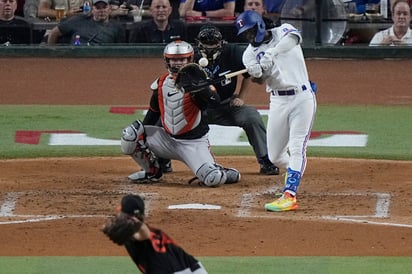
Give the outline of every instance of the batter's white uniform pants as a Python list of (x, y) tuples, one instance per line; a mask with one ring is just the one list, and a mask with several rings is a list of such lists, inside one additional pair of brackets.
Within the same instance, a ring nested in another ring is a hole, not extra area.
[(316, 108), (316, 96), (312, 90), (309, 88), (305, 90), (298, 89), (296, 95), (286, 95), (282, 96), (272, 92), (270, 98), (270, 103), (267, 130), (267, 142), (269, 159), (276, 165), (280, 167), (287, 168), (298, 171), (303, 175), (306, 165), (306, 150), (315, 116)]

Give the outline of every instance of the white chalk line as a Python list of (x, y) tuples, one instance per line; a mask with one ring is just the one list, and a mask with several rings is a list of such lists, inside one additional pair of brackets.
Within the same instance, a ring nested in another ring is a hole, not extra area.
[[(320, 219), (332, 221), (360, 223), (400, 227), (405, 227), (412, 228), (412, 225), (406, 224), (372, 221), (368, 219), (373, 218), (389, 218), (390, 194), (386, 193), (366, 193), (355, 192), (351, 193), (311, 193), (312, 196), (376, 196), (376, 203), (374, 215), (356, 215), (318, 216), (300, 216), (299, 219), (308, 219), (306, 220)], [(31, 192), (11, 192), (6, 195), (3, 203), (0, 208), (0, 217), (24, 218), (24, 220), (16, 220), (0, 221), (0, 224), (11, 224), (28, 223), (46, 221), (57, 220), (65, 218), (106, 218), (110, 215), (21, 215), (13, 213), (18, 197), (22, 194), (27, 194)], [(242, 195), (241, 204), (236, 217), (263, 218), (291, 218), (274, 214), (268, 215), (251, 214), (252, 205), (255, 198), (264, 194), (269, 194), (273, 195), (281, 190), (277, 188), (271, 188), (259, 193), (248, 193)], [(87, 195), (91, 193), (100, 194), (105, 193), (119, 194), (133, 193), (129, 187), (123, 190), (115, 191), (88, 191), (88, 193), (83, 193), (76, 191), (64, 191), (65, 194), (82, 194)], [(148, 214), (149, 214), (152, 201), (157, 199), (158, 193), (138, 193), (144, 197)], [(39, 190), (30, 193), (40, 194)]]
[[(46, 221), (50, 221), (62, 219), (67, 218), (106, 218), (112, 215), (81, 215), (77, 214), (71, 215), (38, 215), (18, 214), (14, 214), (13, 212), (16, 206), (17, 201), (19, 197), (24, 194), (43, 194), (39, 191), (29, 191), (27, 192), (10, 192), (6, 194), (4, 201), (0, 208), (0, 218), (2, 217), (22, 219), (23, 220), (14, 220), (0, 221), (0, 225), (5, 224), (13, 224), (30, 223)], [(128, 188), (123, 189), (125, 190), (114, 191), (110, 191), (88, 190), (87, 193), (83, 193), (80, 191), (57, 191), (53, 193), (60, 193), (77, 195), (79, 194), (88, 195), (92, 193), (97, 194), (114, 194), (118, 195), (129, 194), (139, 194), (135, 192)], [(139, 193), (145, 199), (146, 209), (146, 214), (148, 215), (150, 211), (150, 204), (155, 198), (158, 194), (156, 193)]]
[[(354, 215), (320, 216), (300, 216), (296, 219), (303, 220), (310, 220), (319, 219), (331, 221), (344, 222), (361, 223), (374, 225), (378, 225), (400, 227), (412, 228), (412, 224), (407, 224), (375, 221), (369, 220), (373, 218), (376, 219), (389, 218), (390, 216), (389, 212), (391, 195), (388, 193), (372, 193), (350, 192), (348, 193), (310, 193), (311, 196), (363, 196), (367, 197), (374, 196), (376, 199), (375, 211), (373, 215)], [(274, 187), (261, 192), (243, 194), (241, 200), (241, 205), (236, 216), (239, 217), (258, 218), (281, 219), (291, 219), (291, 217), (282, 215), (275, 213), (269, 215), (257, 214), (252, 214), (250, 213), (253, 206), (253, 201), (259, 196), (267, 194), (273, 195), (281, 190)]]

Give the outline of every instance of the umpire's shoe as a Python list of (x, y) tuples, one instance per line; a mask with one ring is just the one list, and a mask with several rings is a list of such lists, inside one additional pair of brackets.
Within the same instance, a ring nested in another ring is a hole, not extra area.
[(169, 173), (173, 172), (172, 164), (170, 159), (165, 159), (159, 158), (159, 163), (161, 170), (162, 168), (163, 173)]
[(267, 175), (279, 175), (280, 172), (278, 167), (273, 164), (269, 159), (268, 156), (265, 156), (258, 159), (258, 161), (260, 165), (260, 174)]

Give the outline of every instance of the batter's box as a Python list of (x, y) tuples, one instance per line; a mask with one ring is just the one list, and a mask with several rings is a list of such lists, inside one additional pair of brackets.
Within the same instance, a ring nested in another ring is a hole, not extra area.
[(381, 218), (388, 218), (389, 214), (390, 200), (391, 196), (387, 193), (314, 193), (304, 192), (300, 193), (298, 200), (299, 208), (296, 212), (282, 212), (278, 213), (268, 212), (264, 211), (264, 204), (273, 200), (276, 198), (276, 191), (272, 190), (261, 193), (254, 193), (244, 194), (241, 199), (241, 206), (237, 215), (240, 217), (263, 217), (267, 218), (288, 217), (294, 218), (298, 216), (313, 219), (313, 218), (332, 219), (343, 219), (347, 218), (354, 219)]
[(12, 217), (15, 219), (26, 218), (29, 216), (37, 217), (42, 216), (59, 216), (64, 217), (69, 216), (105, 216), (115, 212), (119, 205), (122, 197), (125, 193), (121, 191), (93, 191), (89, 190), (67, 191), (49, 191), (26, 192), (11, 192), (0, 199), (1, 203), (0, 217)]

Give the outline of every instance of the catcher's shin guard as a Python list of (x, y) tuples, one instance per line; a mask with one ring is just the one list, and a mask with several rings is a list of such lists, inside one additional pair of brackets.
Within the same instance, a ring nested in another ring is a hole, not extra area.
[(230, 168), (225, 168), (217, 164), (213, 164), (205, 163), (199, 169), (196, 174), (200, 181), (202, 181), (206, 186), (213, 187), (223, 184), (231, 184), (239, 182), (240, 178), (240, 173), (236, 169)]
[(205, 163), (200, 167), (196, 173), (196, 175), (202, 183), (203, 182), (206, 186), (213, 187), (218, 186), (225, 183), (227, 178), (227, 175), (220, 166), (208, 163)]
[(146, 148), (145, 143), (145, 132), (143, 124), (140, 121), (136, 120), (136, 121), (131, 124), (131, 125), (127, 127), (122, 130), (121, 145), (121, 151), (125, 154), (129, 155), (133, 154), (138, 146)]

